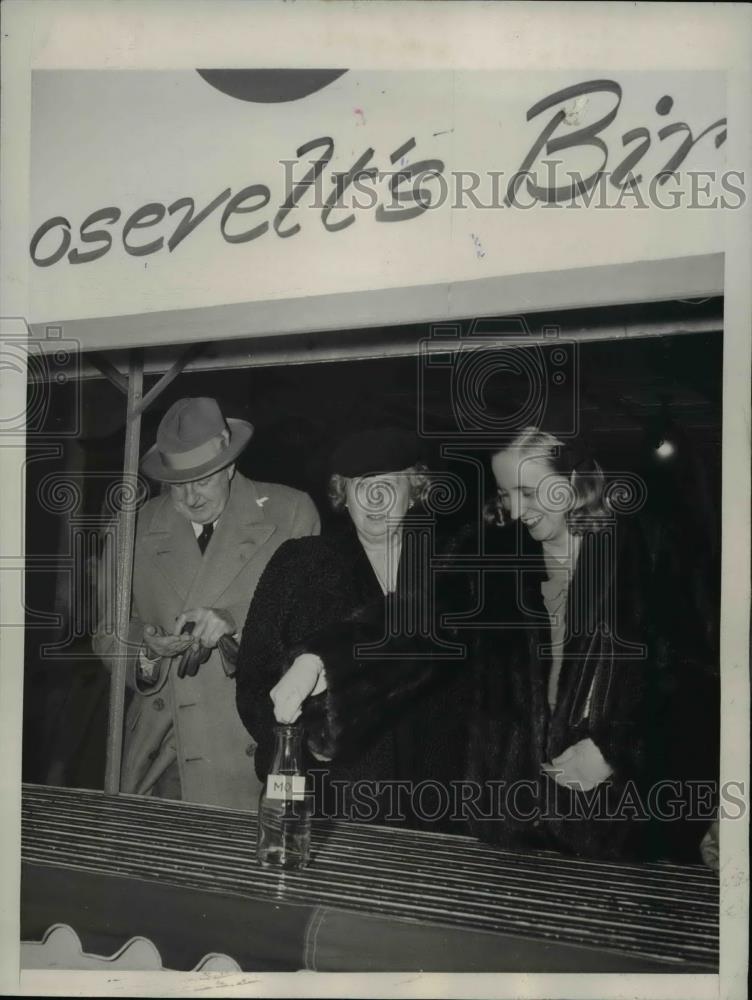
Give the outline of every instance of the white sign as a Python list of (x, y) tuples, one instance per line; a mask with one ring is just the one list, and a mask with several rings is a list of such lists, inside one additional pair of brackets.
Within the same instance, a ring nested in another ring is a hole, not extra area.
[(31, 322), (40, 323), (414, 286), (613, 264), (672, 257), (722, 252), (724, 239), (717, 208), (733, 210), (742, 202), (741, 181), (725, 164), (726, 129), (723, 75), (711, 73), (617, 71), (614, 67), (590, 72), (416, 71), (34, 71), (32, 81), (32, 164), (29, 244), (24, 249), (30, 272)]

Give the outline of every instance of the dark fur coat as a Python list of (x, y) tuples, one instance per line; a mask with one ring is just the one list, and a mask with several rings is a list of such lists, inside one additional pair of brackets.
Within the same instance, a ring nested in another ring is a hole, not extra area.
[(407, 519), (395, 593), (385, 598), (352, 525), (327, 535), (283, 544), (270, 562), (255, 593), (242, 635), (237, 674), (237, 710), (258, 745), (255, 758), (258, 775), (264, 780), (271, 763), (274, 717), (269, 692), (300, 652), (318, 653), (326, 667), (327, 691), (306, 701), (303, 716), (307, 748), (332, 760), (325, 764), (307, 752), (306, 766), (313, 775), (319, 812), (366, 821), (388, 821), (433, 829), (455, 828), (436, 788), (424, 788), (421, 814), (433, 817), (424, 821), (412, 808), (412, 796), (398, 789), (398, 782), (413, 789), (421, 783), (458, 781), (464, 775), (470, 693), (467, 663), (461, 648), (437, 636), (435, 592), (419, 553), (436, 544), (423, 525), (414, 530)]
[[(598, 532), (586, 530), (567, 596), (567, 629), (556, 703), (551, 712), (546, 695), (551, 664), (549, 623), (539, 587), (545, 574), (540, 547), (513, 529), (495, 532), (495, 543), (510, 558), (510, 543), (521, 552), (522, 571), (489, 576), (477, 603), (514, 609), (519, 628), (495, 632), (478, 628), (474, 650), (474, 698), (469, 729), (468, 776), (483, 789), (480, 808), (470, 822), (475, 834), (500, 844), (553, 848), (594, 857), (639, 859), (668, 857), (698, 861), (697, 846), (708, 822), (687, 823), (683, 816), (692, 794), (685, 780), (711, 780), (716, 774), (718, 748), (714, 747), (712, 645), (699, 643), (696, 629), (679, 626), (692, 607), (686, 582), (666, 571), (663, 546), (639, 520), (624, 518)], [(572, 792), (541, 772), (541, 766), (583, 738), (592, 739), (613, 771), (611, 778), (588, 793)], [(673, 782), (666, 792), (657, 793), (659, 782)], [(503, 792), (488, 784), (504, 782)]]

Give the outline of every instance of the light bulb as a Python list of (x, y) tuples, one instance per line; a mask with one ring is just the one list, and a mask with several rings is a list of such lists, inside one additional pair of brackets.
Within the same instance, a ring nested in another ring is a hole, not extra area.
[(661, 458), (663, 460), (671, 458), (675, 452), (675, 448), (674, 444), (664, 438), (655, 449), (657, 457)]

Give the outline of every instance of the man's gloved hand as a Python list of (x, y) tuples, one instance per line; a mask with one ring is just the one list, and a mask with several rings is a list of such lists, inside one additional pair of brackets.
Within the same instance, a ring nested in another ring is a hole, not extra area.
[[(200, 666), (208, 660), (211, 655), (211, 651), (209, 647), (204, 645), (199, 641), (195, 641), (191, 645), (180, 657), (177, 668), (177, 674), (178, 678), (182, 678), (186, 676), (192, 677), (196, 675)], [(183, 626), (181, 635), (192, 635), (194, 627), (194, 621), (188, 621)]]
[[(178, 677), (193, 676), (198, 672), (198, 668), (210, 658), (212, 650), (198, 641), (182, 654), (178, 666)], [(230, 678), (234, 678), (236, 674), (239, 649), (238, 643), (234, 637), (229, 635), (222, 635), (217, 646), (221, 654), (220, 658), (225, 675)], [(193, 623), (189, 621), (183, 628), (183, 633), (191, 633)]]
[(175, 621), (174, 634), (178, 637), (187, 622), (193, 622), (194, 626), (188, 644), (201, 645), (210, 649), (215, 648), (223, 635), (234, 635), (237, 631), (237, 626), (231, 614), (225, 609), (199, 608), (184, 611)]
[(148, 659), (155, 660), (165, 657), (173, 657), (182, 653), (192, 644), (192, 637), (188, 635), (167, 635), (162, 628), (158, 626), (146, 624), (143, 631), (143, 643)]

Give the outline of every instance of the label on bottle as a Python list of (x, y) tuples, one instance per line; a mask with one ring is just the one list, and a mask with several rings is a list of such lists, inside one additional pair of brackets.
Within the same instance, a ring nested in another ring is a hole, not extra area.
[(266, 794), (268, 799), (302, 801), (305, 797), (305, 775), (281, 775), (269, 774), (267, 778)]

